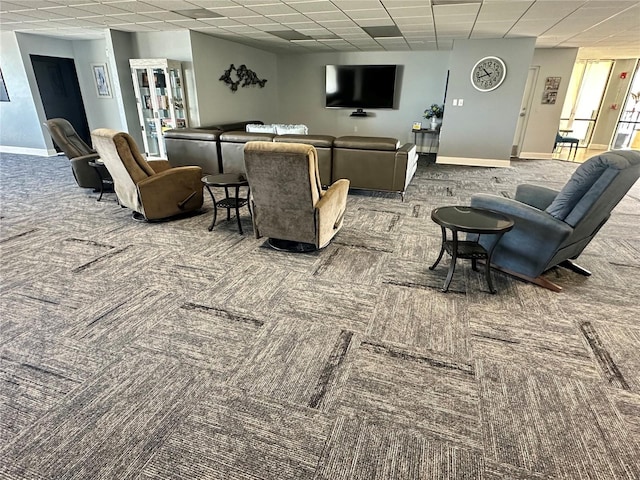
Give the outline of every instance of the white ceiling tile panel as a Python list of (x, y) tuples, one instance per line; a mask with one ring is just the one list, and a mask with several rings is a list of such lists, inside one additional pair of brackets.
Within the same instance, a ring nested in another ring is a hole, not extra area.
[(506, 1), (490, 3), (483, 3), (480, 9), (478, 17), (478, 21), (512, 21), (514, 22), (522, 16), (535, 2), (531, 0), (525, 1)]
[(197, 8), (194, 4), (184, 0), (148, 0), (143, 3), (150, 4), (157, 8), (167, 10), (184, 10)]
[(377, 0), (333, 0), (333, 3), (339, 8), (346, 10), (357, 10), (379, 8), (382, 4)]
[(96, 14), (105, 15), (114, 14), (127, 13), (127, 11), (116, 7), (112, 5), (102, 4), (95, 3), (97, 4), (86, 4), (80, 5), (76, 7), (79, 11), (85, 11), (95, 15)]
[(212, 11), (221, 15), (232, 18), (252, 16), (256, 16), (258, 13), (251, 9), (239, 6), (229, 7), (219, 8)]
[(277, 4), (267, 4), (253, 5), (248, 7), (254, 11), (263, 15), (291, 14), (299, 13), (296, 10), (289, 6), (284, 4), (279, 3)]
[(478, 13), (481, 4), (461, 4), (459, 5), (437, 5), (433, 7), (433, 12), (434, 16), (438, 16), (463, 15), (471, 15), (475, 17)]
[(304, 22), (308, 21), (308, 17), (304, 15), (299, 13), (293, 14), (285, 14), (267, 15), (267, 18), (280, 23), (291, 23)]
[(427, 7), (404, 7), (402, 8), (398, 7), (396, 8), (388, 8), (387, 10), (390, 15), (394, 18), (419, 17), (431, 17), (431, 8)]
[(303, 13), (322, 12), (329, 12), (338, 10), (332, 2), (327, 0), (319, 0), (317, 1), (292, 1), (286, 2), (287, 4), (296, 10)]
[[(163, 11), (159, 12), (144, 12), (144, 16), (152, 19), (168, 21), (171, 20), (180, 20), (185, 18), (184, 16), (170, 11)], [(127, 14), (132, 16), (132, 13)]]
[(384, 9), (371, 9), (369, 10), (349, 10), (345, 13), (351, 18), (356, 21), (366, 19), (391, 19), (387, 13)]
[(390, 19), (364, 19), (360, 20), (355, 21), (359, 26), (363, 27), (380, 26), (391, 26), (395, 25), (393, 21)]
[[(200, 20), (200, 23), (194, 28), (212, 26), (220, 27), (225, 26), (240, 25), (244, 24), (234, 19), (224, 17), (222, 18), (218, 18), (204, 19)], [(181, 22), (176, 21), (171, 22), (176, 25)], [(196, 20), (192, 20), (196, 22)]]
[(351, 21), (350, 17), (345, 14), (341, 12), (336, 11), (334, 12), (321, 12), (307, 13), (306, 16), (311, 19), (318, 22), (333, 21)]
[(150, 3), (141, 1), (133, 0), (124, 0), (126, 1), (113, 2), (109, 2), (108, 4), (123, 10), (133, 12), (141, 13), (146, 12), (161, 11), (166, 10)]
[[(237, 3), (231, 0), (189, 0), (189, 2), (201, 8), (214, 9), (224, 7), (237, 5)], [(241, 2), (246, 3), (247, 2)]]

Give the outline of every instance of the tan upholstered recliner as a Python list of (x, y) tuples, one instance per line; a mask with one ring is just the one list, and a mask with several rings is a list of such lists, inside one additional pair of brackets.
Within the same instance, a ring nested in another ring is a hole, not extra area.
[(251, 207), (254, 230), (256, 237), (266, 236), (270, 238), (270, 244), (277, 248), (285, 243), (287, 249), (299, 251), (304, 249), (300, 245), (291, 247), (291, 243), (312, 245), (316, 248), (325, 247), (342, 226), (350, 180), (343, 179), (337, 180), (326, 190), (322, 189), (319, 176), (317, 154), (315, 147), (306, 144), (253, 141), (247, 143), (244, 149), (244, 155), (247, 177), (251, 190)]
[(202, 168), (195, 166), (188, 166), (172, 168), (167, 160), (147, 161), (141, 154), (134, 140), (129, 134), (109, 129), (97, 129), (92, 132), (92, 141), (102, 160), (113, 178), (115, 191), (121, 204), (137, 212), (147, 220), (154, 220), (166, 218), (199, 209), (203, 203)]

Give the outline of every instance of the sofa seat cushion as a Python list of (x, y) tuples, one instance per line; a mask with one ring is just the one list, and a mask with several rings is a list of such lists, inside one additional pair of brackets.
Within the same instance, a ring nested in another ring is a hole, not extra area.
[(394, 138), (384, 137), (345, 136), (335, 138), (334, 147), (341, 148), (367, 150), (391, 151), (395, 151), (401, 146), (398, 140)]
[(308, 135), (288, 134), (276, 136), (273, 140), (274, 142), (289, 143), (299, 143), (308, 144), (318, 148), (332, 148), (335, 137), (327, 135)]
[(225, 132), (220, 135), (220, 141), (230, 143), (245, 143), (251, 141), (271, 141), (275, 135), (271, 133), (254, 133), (242, 131), (228, 131), (230, 132)]
[(179, 129), (173, 129), (165, 131), (163, 135), (166, 138), (192, 140), (215, 141), (219, 138), (221, 131), (219, 130), (209, 130), (190, 128), (183, 128)]

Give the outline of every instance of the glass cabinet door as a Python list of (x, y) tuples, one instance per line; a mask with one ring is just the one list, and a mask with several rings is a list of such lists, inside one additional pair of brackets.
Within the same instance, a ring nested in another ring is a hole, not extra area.
[(148, 156), (160, 156), (160, 147), (158, 137), (159, 130), (158, 125), (157, 112), (154, 107), (155, 99), (155, 90), (152, 77), (148, 69), (144, 68), (133, 68), (134, 84), (137, 90), (138, 109), (144, 142), (145, 151)]
[(180, 62), (166, 59), (129, 59), (132, 73), (145, 152), (148, 157), (166, 158), (166, 149), (164, 141), (163, 132), (170, 129), (188, 127), (187, 112), (181, 66)]

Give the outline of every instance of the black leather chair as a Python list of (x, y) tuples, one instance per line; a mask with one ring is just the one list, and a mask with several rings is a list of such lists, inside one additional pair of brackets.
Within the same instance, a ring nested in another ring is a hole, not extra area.
[(72, 171), (78, 185), (84, 188), (92, 188), (97, 191), (102, 189), (102, 180), (100, 174), (104, 180), (111, 180), (111, 177), (105, 167), (98, 175), (95, 167), (90, 166), (89, 163), (99, 159), (99, 154), (85, 143), (79, 136), (69, 121), (62, 118), (52, 118), (43, 123), (50, 133), (53, 140), (71, 162)]

